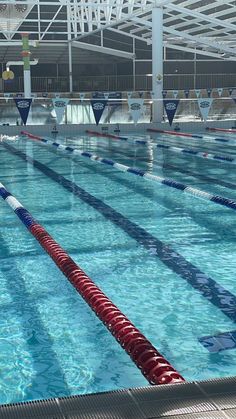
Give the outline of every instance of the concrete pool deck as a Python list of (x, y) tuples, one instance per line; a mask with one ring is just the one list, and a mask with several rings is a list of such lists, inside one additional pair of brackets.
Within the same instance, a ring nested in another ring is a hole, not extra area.
[(236, 418), (236, 377), (210, 380), (172, 385), (157, 386), (153, 386), (93, 394), (67, 397), (13, 404), (5, 405), (0, 405), (0, 419), (157, 419), (161, 418), (170, 419), (228, 419)]

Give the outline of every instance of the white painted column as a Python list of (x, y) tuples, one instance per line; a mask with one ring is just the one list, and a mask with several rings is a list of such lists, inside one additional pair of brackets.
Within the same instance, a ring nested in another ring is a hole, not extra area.
[(67, 20), (68, 38), (68, 50), (69, 68), (69, 92), (72, 93), (73, 91), (73, 83), (72, 64), (72, 55), (71, 32), (71, 13), (70, 4), (68, 4), (67, 9)]
[(27, 98), (31, 98), (31, 81), (30, 62), (30, 58), (29, 41), (29, 37), (28, 33), (23, 33), (21, 34), (22, 38), (22, 50), (21, 54), (23, 59), (24, 83), (24, 97)]
[(133, 67), (132, 65), (133, 71), (133, 91), (137, 90), (136, 89), (136, 67), (135, 52), (136, 54), (135, 48), (136, 44), (135, 43), (135, 38), (133, 38), (133, 56), (134, 54), (133, 63)]
[(153, 97), (152, 118), (152, 122), (163, 122), (163, 104), (162, 100), (163, 82), (163, 9), (160, 7), (154, 7), (152, 11), (152, 85)]
[(68, 45), (69, 51), (68, 50), (69, 54), (69, 83), (69, 92), (72, 93), (73, 91), (73, 83), (72, 66), (72, 46), (70, 41)]

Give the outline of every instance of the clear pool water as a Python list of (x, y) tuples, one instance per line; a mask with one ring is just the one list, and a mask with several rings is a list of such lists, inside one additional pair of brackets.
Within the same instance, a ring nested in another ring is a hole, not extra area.
[[(75, 158), (32, 140), (21, 139), (3, 141), (72, 181), (88, 193), (110, 207), (110, 218), (106, 218), (99, 209), (86, 203), (10, 150), (1, 145), (0, 181), (32, 214), (73, 258), (79, 265), (187, 380), (195, 380), (236, 375), (236, 348), (228, 349), (211, 354), (199, 341), (200, 337), (236, 330), (235, 317), (227, 315), (221, 307), (225, 305), (232, 309), (234, 302), (224, 290), (236, 296), (235, 275), (236, 266), (235, 211), (127, 173), (118, 172), (114, 168), (83, 158)], [(10, 209), (3, 199), (0, 203), (0, 247), (1, 251), (0, 282), (0, 403), (4, 403), (149, 385), (134, 364)], [(156, 148), (151, 141), (145, 146), (133, 143), (136, 137), (134, 133), (127, 142), (84, 136), (73, 138), (58, 138), (61, 142), (99, 155), (109, 157), (121, 163), (143, 169), (225, 197), (236, 199), (235, 165), (177, 154), (170, 151)], [(204, 141), (153, 135), (153, 143), (160, 141), (172, 145), (230, 155), (236, 155), (236, 140), (226, 144), (215, 143), (209, 136)], [(188, 282), (196, 268), (198, 280), (204, 285), (206, 275), (217, 283), (215, 297), (206, 298)], [(169, 245), (173, 252), (169, 265), (157, 255), (156, 241)], [(130, 233), (130, 222), (142, 227), (151, 239), (149, 246)], [(122, 227), (116, 224), (114, 210), (123, 215), (126, 220)], [(178, 274), (178, 265), (183, 260), (188, 261), (185, 275)]]

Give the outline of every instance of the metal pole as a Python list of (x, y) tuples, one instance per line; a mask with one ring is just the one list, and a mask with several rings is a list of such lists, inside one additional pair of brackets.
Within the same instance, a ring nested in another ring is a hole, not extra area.
[(135, 59), (133, 59), (133, 91), (137, 90), (136, 89), (136, 72)]
[[(134, 55), (133, 62), (133, 91), (135, 91), (136, 87), (136, 66), (135, 57)], [(135, 56), (135, 38), (133, 38), (133, 53)]]
[(69, 68), (69, 92), (72, 93), (73, 91), (73, 83), (72, 64), (72, 52), (71, 33), (71, 17), (70, 4), (68, 4), (67, 9), (67, 19), (68, 37), (68, 50)]
[(162, 101), (163, 81), (163, 9), (160, 7), (154, 7), (152, 11), (152, 87), (153, 95), (152, 120), (154, 122), (162, 122), (163, 118), (163, 105)]
[(31, 83), (30, 64), (30, 56), (29, 43), (28, 34), (23, 33), (21, 34), (22, 38), (22, 52), (21, 54), (23, 59), (24, 85), (24, 97), (27, 98), (31, 98)]

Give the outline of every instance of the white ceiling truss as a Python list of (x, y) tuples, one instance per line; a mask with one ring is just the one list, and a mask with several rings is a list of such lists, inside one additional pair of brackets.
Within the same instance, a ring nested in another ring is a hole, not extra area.
[[(164, 19), (164, 47), (197, 54), (213, 58), (236, 61), (236, 0), (98, 0), (5, 0), (0, 0), (0, 46), (9, 49), (20, 44), (21, 32), (28, 33), (32, 45), (40, 45), (41, 51), (45, 47), (54, 45), (54, 48), (66, 48), (69, 42), (73, 47), (120, 57), (126, 59), (134, 59), (135, 52), (134, 47), (136, 40), (150, 46), (152, 42), (152, 7), (163, 7)], [(126, 47), (117, 48), (118, 44), (111, 45), (115, 38), (122, 39)], [(110, 43), (105, 44), (110, 35), (111, 37)], [(49, 62), (52, 55), (44, 59)]]

